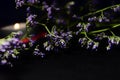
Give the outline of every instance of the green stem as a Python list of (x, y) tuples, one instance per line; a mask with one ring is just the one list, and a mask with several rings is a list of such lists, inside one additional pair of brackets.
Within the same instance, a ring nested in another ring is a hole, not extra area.
[(87, 33), (85, 32), (83, 32), (86, 38), (87, 38), (92, 41), (92, 39), (88, 37)]
[(23, 35), (21, 39), (25, 39), (23, 38), (27, 37), (31, 30), (28, 25), (28, 22), (26, 22), (26, 28), (25, 35)]
[[(99, 30), (89, 32), (89, 34), (93, 34), (103, 32), (110, 30), (110, 28), (107, 28)], [(120, 24), (116, 24), (118, 25), (115, 25), (111, 28), (115, 28), (120, 26)]]
[(51, 35), (55, 37), (55, 35), (51, 33), (47, 26), (44, 24), (40, 23), (38, 24), (44, 26), (48, 33)]
[(114, 32), (113, 32), (110, 30), (109, 30), (113, 36), (115, 36)]
[(94, 12), (91, 12), (85, 15), (81, 16), (81, 19), (85, 18), (84, 17), (96, 14), (102, 12), (111, 8), (113, 8), (117, 6), (120, 6), (120, 4), (116, 4), (118, 5), (114, 5), (101, 9)]

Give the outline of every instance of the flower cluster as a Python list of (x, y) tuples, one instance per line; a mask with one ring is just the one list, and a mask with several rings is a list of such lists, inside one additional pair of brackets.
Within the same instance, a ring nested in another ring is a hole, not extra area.
[(108, 18), (104, 16), (101, 16), (97, 17), (96, 16), (88, 18), (89, 23), (90, 22), (94, 21), (99, 22), (110, 22), (110, 18), (109, 20)]
[(75, 26), (77, 27), (78, 31), (76, 31), (76, 35), (77, 35), (81, 32), (83, 31), (88, 32), (89, 30), (90, 25), (91, 27), (91, 23), (79, 23)]
[(116, 36), (109, 36), (108, 39), (108, 46), (106, 47), (108, 51), (109, 50), (110, 50), (113, 44), (114, 45), (118, 45), (120, 41), (120, 37)]
[(38, 0), (15, 0), (17, 9), (19, 7), (21, 7), (27, 3), (28, 4), (37, 4), (41, 2)]
[(44, 53), (40, 50), (39, 46), (39, 45), (35, 47), (37, 48), (35, 48), (33, 53), (34, 55), (38, 55), (42, 57), (42, 59), (45, 55), (45, 53)]
[(54, 33), (53, 31), (54, 36), (50, 34), (49, 34), (46, 36), (47, 40), (44, 44), (43, 42), (44, 47), (46, 51), (49, 51), (54, 49), (55, 50), (58, 48), (67, 48), (68, 42), (71, 40), (72, 36), (72, 32), (68, 31), (69, 32), (63, 32), (63, 30), (62, 30), (59, 32), (55, 30)]
[(20, 41), (20, 36), (24, 33), (20, 32), (15, 32), (13, 33), (5, 38), (6, 39), (1, 39), (0, 42), (0, 49), (1, 63), (3, 64), (7, 63), (7, 61), (10, 57), (15, 58), (17, 58), (18, 53), (19, 55), (19, 50), (26, 47), (27, 46)]
[(90, 49), (96, 50), (97, 50), (97, 49), (99, 45), (99, 43), (97, 42), (95, 42), (86, 38), (79, 38), (79, 43), (82, 47), (86, 45), (87, 49), (92, 48)]
[[(16, 58), (19, 53), (20, 50), (28, 49), (28, 50), (32, 48), (34, 50), (32, 50), (34, 55), (39, 55), (43, 58), (46, 53), (44, 52), (56, 51), (60, 51), (58, 50), (69, 48), (70, 44), (72, 44), (72, 42), (77, 41), (79, 45), (88, 49), (97, 50), (98, 50), (99, 46), (101, 43), (99, 42), (106, 40), (107, 44), (106, 49), (109, 50), (111, 49), (113, 45), (118, 45), (120, 41), (120, 37), (117, 35), (120, 35), (115, 32), (115, 29), (120, 27), (119, 18), (120, 16), (116, 17), (120, 12), (120, 4), (110, 5), (112, 6), (106, 6), (105, 8), (96, 10), (98, 9), (89, 10), (84, 12), (84, 6), (86, 9), (85, 5), (81, 6), (80, 5), (81, 2), (77, 1), (78, 0), (72, 1), (62, 1), (62, 5), (61, 6), (61, 1), (57, 0), (51, 1), (53, 0), (15, 0), (17, 9), (18, 8), (23, 6), (27, 6), (27, 10), (26, 27), (27, 28), (25, 34), (21, 35), (23, 34), (21, 32), (15, 33), (13, 33), (8, 37), (0, 40), (0, 55), (1, 63), (4, 64), (8, 63), (9, 57)], [(42, 32), (42, 34), (38, 35), (36, 35), (40, 32)], [(24, 38), (19, 37), (24, 35)], [(33, 35), (32, 37), (30, 36)]]
[(43, 4), (42, 2), (43, 8), (46, 12), (47, 10), (47, 16), (49, 19), (53, 17), (52, 14), (53, 14), (53, 10), (59, 10), (59, 8), (56, 8), (55, 5), (51, 4), (52, 5), (49, 5), (45, 2), (43, 2)]
[(120, 11), (120, 6), (117, 6), (113, 8), (114, 12), (116, 12)]

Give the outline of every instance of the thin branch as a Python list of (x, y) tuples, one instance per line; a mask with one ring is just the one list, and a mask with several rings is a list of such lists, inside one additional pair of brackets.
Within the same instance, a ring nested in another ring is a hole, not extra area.
[(114, 5), (101, 9), (94, 12), (91, 12), (85, 15), (81, 16), (81, 19), (85, 17), (99, 13), (109, 9), (113, 8), (117, 6), (120, 6), (120, 4), (116, 4), (118, 5)]

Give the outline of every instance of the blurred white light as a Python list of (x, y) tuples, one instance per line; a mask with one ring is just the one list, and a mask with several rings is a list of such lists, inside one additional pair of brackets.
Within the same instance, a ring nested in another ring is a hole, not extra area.
[(14, 23), (16, 24), (6, 26), (2, 28), (1, 29), (1, 30), (12, 31), (16, 31), (20, 30), (25, 29), (26, 25), (26, 23)]
[(20, 28), (20, 24), (19, 23), (15, 23), (13, 28), (16, 30), (19, 30)]

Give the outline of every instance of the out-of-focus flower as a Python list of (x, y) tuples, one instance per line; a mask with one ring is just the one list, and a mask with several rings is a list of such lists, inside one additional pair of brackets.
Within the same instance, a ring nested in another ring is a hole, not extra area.
[(25, 0), (15, 0), (16, 4), (17, 9), (19, 7), (20, 7), (25, 4)]
[(38, 24), (39, 23), (35, 20), (37, 16), (38, 15), (32, 14), (30, 14), (27, 18), (27, 22), (30, 26), (34, 26)]
[(3, 64), (3, 65), (7, 63), (7, 61), (8, 60), (5, 59), (1, 60), (1, 64)]
[(107, 17), (103, 16), (102, 18), (101, 15), (98, 19), (98, 22), (110, 22), (110, 21)]
[(35, 47), (33, 54), (36, 55), (38, 55), (42, 57), (42, 59), (45, 55), (45, 53), (43, 53), (39, 48), (39, 44), (37, 47), (36, 45), (36, 49)]
[(115, 6), (117, 7), (113, 8), (113, 11), (116, 12), (120, 11), (120, 6)]
[(17, 50), (22, 49), (22, 42), (20, 41), (20, 37), (22, 34), (22, 32), (15, 32), (13, 33), (12, 33), (9, 37), (5, 39), (1, 39), (0, 42), (0, 53), (2, 56), (1, 62), (2, 64), (6, 64), (7, 63), (7, 59), (8, 61), (10, 57), (15, 58), (17, 57), (17, 54), (19, 54), (19, 51)]
[(88, 18), (88, 21), (91, 22), (110, 22), (110, 21), (107, 17), (103, 16), (100, 16), (98, 17), (95, 16), (93, 17)]
[(53, 34), (56, 36), (51, 36), (49, 33), (46, 38), (49, 40), (47, 41), (43, 44), (45, 49), (48, 51), (52, 50), (56, 48), (66, 48), (68, 44), (72, 37), (72, 32), (68, 31), (69, 32), (63, 32), (62, 30), (59, 32), (58, 32), (55, 30)]
[(97, 17), (95, 16), (93, 17), (89, 17), (88, 20), (89, 22), (96, 21), (97, 21)]
[(40, 1), (38, 0), (27, 0), (27, 2), (31, 4), (40, 3)]
[(97, 42), (95, 42), (92, 48), (93, 50), (97, 50), (97, 49), (99, 45), (99, 43)]

